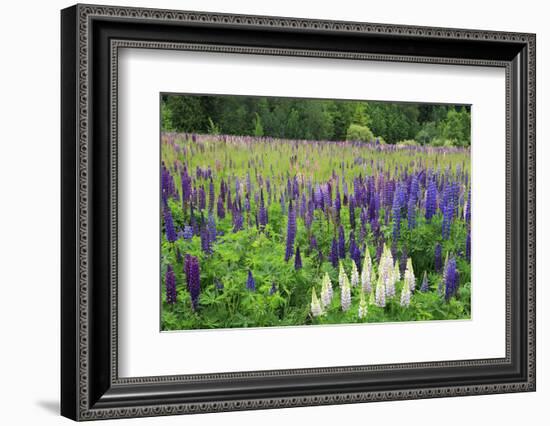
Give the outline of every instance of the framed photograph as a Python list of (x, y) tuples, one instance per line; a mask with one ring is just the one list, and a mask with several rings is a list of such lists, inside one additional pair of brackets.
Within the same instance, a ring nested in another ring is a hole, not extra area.
[(61, 413), (74, 420), (85, 420), (531, 391), (535, 388), (535, 34), (83, 5), (76, 5), (61, 11), (62, 96), (62, 342)]

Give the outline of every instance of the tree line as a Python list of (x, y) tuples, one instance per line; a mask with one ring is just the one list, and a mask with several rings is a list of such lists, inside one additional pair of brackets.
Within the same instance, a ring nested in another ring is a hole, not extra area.
[(394, 144), (398, 143), (443, 146), (470, 146), (470, 124), (471, 114), (469, 106), (413, 103), (397, 103), (370, 101), (354, 101), (243, 96), (191, 95), (165, 95), (161, 95), (161, 130), (178, 132), (262, 136), (294, 139), (378, 141), (382, 143)]

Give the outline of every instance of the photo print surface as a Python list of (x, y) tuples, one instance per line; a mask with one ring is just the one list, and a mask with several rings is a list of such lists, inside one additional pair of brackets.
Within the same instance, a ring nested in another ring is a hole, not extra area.
[(238, 96), (160, 94), (160, 193), (161, 331), (212, 329), (471, 319), (470, 250), (471, 246), (470, 105), (464, 105)]

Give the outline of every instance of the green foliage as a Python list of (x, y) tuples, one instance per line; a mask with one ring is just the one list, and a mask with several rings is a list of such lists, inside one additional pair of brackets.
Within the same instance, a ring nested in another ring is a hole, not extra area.
[(346, 134), (346, 140), (370, 142), (374, 140), (374, 135), (370, 129), (366, 126), (364, 126), (357, 124), (350, 124)]
[[(470, 146), (471, 118), (470, 113), (464, 106), (459, 109), (452, 108), (447, 111), (444, 117), (437, 122), (429, 121), (424, 123), (416, 136), (416, 140), (423, 144), (430, 144), (434, 146)], [(441, 110), (438, 114), (441, 115)]]
[(452, 141), (453, 145), (458, 146), (470, 146), (470, 131), (471, 126), (470, 119), (470, 115), (464, 107), (459, 110), (451, 109), (448, 111), (447, 116), (439, 125), (441, 138)]
[(220, 128), (213, 122), (211, 118), (208, 118), (208, 133), (212, 135), (219, 135), (220, 133)]
[(417, 146), (420, 144), (414, 140), (410, 139), (412, 140), (403, 140), (398, 142), (397, 145), (398, 146), (402, 147), (409, 146)]
[(216, 124), (216, 132), (224, 134), (246, 136), (265, 136), (292, 139), (325, 140), (345, 140), (352, 125), (369, 128), (373, 133), (390, 145), (403, 140), (415, 140), (422, 144), (432, 143), (435, 138), (449, 139), (454, 145), (467, 146), (470, 142), (470, 107), (457, 107), (450, 105), (436, 105), (420, 104), (288, 98), (231, 96), (162, 95), (161, 104), (161, 120), (162, 130), (192, 133), (211, 133), (211, 121)]
[[(417, 282), (410, 306), (406, 308), (400, 306), (399, 295), (404, 284), (402, 279), (397, 282), (396, 298), (388, 299), (385, 309), (369, 303), (366, 318), (358, 318), (360, 288), (352, 288), (352, 306), (346, 313), (341, 310), (338, 271), (327, 259), (332, 239), (336, 232), (335, 220), (319, 210), (315, 210), (311, 230), (307, 229), (301, 216), (297, 221), (296, 245), (302, 252), (303, 269), (295, 271), (293, 258), (288, 262), (284, 262), (287, 215), (283, 213), (276, 193), (271, 196), (264, 190), (269, 223), (261, 233), (254, 225), (258, 206), (251, 196), (251, 213), (244, 213), (245, 229), (235, 233), (229, 212), (224, 219), (216, 218), (217, 238), (209, 255), (202, 253), (200, 237), (195, 236), (188, 240), (181, 238), (172, 244), (167, 242), (163, 233), (161, 244), (161, 273), (163, 278), (168, 264), (173, 266), (176, 278), (177, 303), (173, 305), (166, 303), (163, 281), (161, 320), (162, 330), (274, 326), (374, 322), (419, 321), (471, 318), (470, 295), (471, 291), (470, 264), (462, 256), (466, 241), (467, 229), (463, 220), (455, 220), (451, 228), (451, 239), (442, 240), (442, 216), (439, 210), (428, 224), (422, 214), (416, 214), (416, 228), (409, 230), (403, 218), (401, 226), (401, 236), (397, 246), (398, 253), (406, 246), (412, 260)], [(452, 150), (442, 155), (415, 149), (380, 150), (372, 146), (358, 147), (351, 144), (317, 144), (288, 142), (277, 144), (277, 151), (262, 140), (256, 142), (252, 154), (249, 143), (224, 144), (219, 137), (207, 138), (196, 144), (181, 135), (175, 135), (175, 145), (185, 149), (173, 150), (163, 143), (162, 158), (168, 166), (184, 159), (190, 170), (209, 165), (214, 169), (219, 160), (213, 182), (216, 189), (220, 187), (221, 179), (237, 176), (244, 179), (252, 168), (247, 161), (252, 157), (258, 161), (265, 176), (290, 176), (297, 170), (306, 170), (315, 161), (315, 180), (329, 180), (334, 170), (344, 164), (348, 176), (374, 174), (371, 164), (383, 164), (392, 180), (405, 165), (422, 163), (427, 168), (449, 170), (453, 174), (457, 164), (464, 165), (464, 172), (470, 171), (468, 150)], [(443, 246), (443, 257), (454, 253), (460, 275), (459, 293), (447, 303), (441, 291), (443, 275), (434, 269), (434, 247), (438, 242)], [(201, 267), (201, 292), (198, 312), (192, 311), (182, 261), (178, 259), (178, 252), (199, 257)], [(332, 303), (320, 317), (313, 317), (310, 308), (312, 288), (320, 295), (322, 278), (325, 272), (329, 274), (334, 290)], [(189, 210), (182, 209), (182, 203), (171, 198), (168, 202), (176, 228), (180, 229), (191, 220)], [(341, 207), (341, 223), (344, 228), (347, 242), (351, 228), (348, 204)], [(392, 221), (384, 224), (385, 210), (380, 209), (380, 226), (389, 245), (392, 239)], [(376, 253), (374, 237), (369, 227), (364, 242), (374, 260)], [(315, 235), (324, 259), (320, 262), (318, 252), (309, 249), (310, 235)], [(256, 292), (246, 290), (247, 273), (250, 269), (256, 281)], [(423, 294), (419, 289), (424, 270), (428, 275), (429, 291)], [(194, 210), (195, 220), (199, 222), (208, 216), (208, 212)], [(343, 262), (346, 272), (350, 275), (351, 261), (348, 256)], [(207, 187), (209, 179), (197, 178), (199, 185)], [(260, 187), (255, 173), (251, 173), (253, 186)], [(177, 189), (181, 185), (179, 172), (174, 176)], [(356, 217), (360, 217), (360, 209), (356, 208)], [(270, 294), (274, 283), (277, 291)], [(375, 274), (379, 265), (374, 261)], [(296, 162), (287, 161), (295, 156)], [(185, 158), (180, 152), (188, 152)]]
[(258, 113), (255, 114), (254, 127), (254, 136), (257, 137), (261, 137), (264, 135), (263, 126), (262, 126), (260, 117)]

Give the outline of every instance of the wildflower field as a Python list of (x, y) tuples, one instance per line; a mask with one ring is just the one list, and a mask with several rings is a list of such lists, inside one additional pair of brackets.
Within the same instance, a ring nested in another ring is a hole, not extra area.
[(161, 136), (161, 330), (278, 326), (462, 319), (470, 319), (470, 151), (468, 147), (387, 145), (375, 142), (306, 140), (230, 135), (163, 132)]

